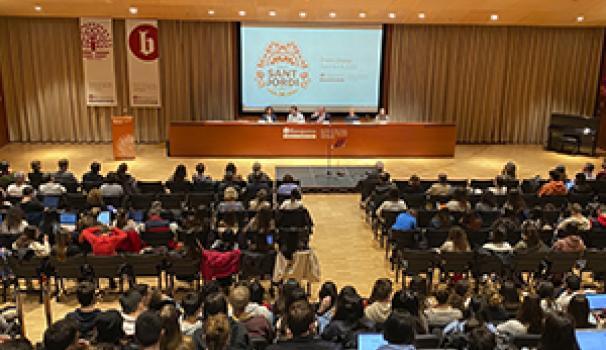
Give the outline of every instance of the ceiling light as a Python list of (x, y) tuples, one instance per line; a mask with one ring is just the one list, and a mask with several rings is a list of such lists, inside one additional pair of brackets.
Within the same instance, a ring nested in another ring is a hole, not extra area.
[(361, 18), (366, 18), (367, 16), (368, 15), (364, 12), (360, 12), (358, 16)]
[(130, 14), (135, 15), (138, 13), (138, 8), (133, 6), (129, 7), (129, 10)]
[(242, 10), (240, 10), (239, 12), (238, 10), (238, 15), (241, 16), (246, 16), (246, 11)]
[(388, 16), (391, 20), (392, 19), (396, 18), (396, 13), (392, 12), (390, 12), (389, 14), (388, 12)]
[(269, 16), (274, 17), (277, 15), (277, 12), (273, 10), (270, 10), (268, 13)]
[(493, 21), (497, 21), (499, 19), (499, 15), (497, 14), (493, 14), (490, 16), (490, 20)]
[(335, 18), (336, 16), (336, 12), (330, 12), (329, 15), (330, 18)]
[(35, 5), (34, 8), (35, 11), (40, 12), (42, 11), (42, 6), (38, 5)]
[(418, 12), (418, 18), (420, 19), (424, 19), (426, 16), (424, 12), (420, 12), (419, 14)]
[(208, 15), (209, 15), (211, 16), (215, 14), (215, 10), (211, 9), (208, 10)]
[(304, 18), (308, 15), (307, 14), (305, 11), (300, 11), (299, 13), (299, 17)]
[(578, 21), (579, 23), (584, 21), (585, 20), (584, 16), (578, 16), (576, 19), (577, 23)]

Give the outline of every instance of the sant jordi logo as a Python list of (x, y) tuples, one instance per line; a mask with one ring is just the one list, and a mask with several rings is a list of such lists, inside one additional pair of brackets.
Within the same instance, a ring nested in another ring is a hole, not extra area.
[(302, 54), (298, 45), (294, 42), (283, 43), (272, 41), (265, 48), (264, 53), (257, 64), (256, 77), (257, 86), (262, 89), (267, 89), (268, 92), (276, 96), (290, 96), (295, 94), (302, 89), (306, 89), (310, 82), (310, 77), (308, 69), (308, 64)]

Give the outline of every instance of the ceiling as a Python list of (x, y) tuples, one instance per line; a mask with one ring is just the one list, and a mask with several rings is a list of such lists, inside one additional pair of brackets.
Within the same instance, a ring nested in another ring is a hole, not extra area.
[[(606, 26), (606, 0), (40, 0), (0, 0), (0, 16), (72, 17), (93, 16), (124, 18), (134, 17), (168, 19), (190, 19), (224, 21), (303, 22), (330, 22), (407, 23), (503, 25), (592, 26)], [(135, 16), (128, 11), (132, 5), (139, 10)], [(498, 21), (490, 21), (493, 14), (498, 15)], [(305, 19), (299, 16), (302, 11), (306, 13)], [(246, 11), (244, 16), (239, 16), (239, 11)], [(424, 13), (426, 18), (419, 18), (419, 13)], [(577, 21), (577, 17), (583, 17), (583, 22)], [(270, 11), (275, 11), (275, 16), (270, 16)], [(334, 12), (334, 18), (330, 17), (329, 12)], [(389, 13), (395, 14), (395, 18), (390, 18)], [(361, 11), (365, 14), (364, 18), (360, 17)]]

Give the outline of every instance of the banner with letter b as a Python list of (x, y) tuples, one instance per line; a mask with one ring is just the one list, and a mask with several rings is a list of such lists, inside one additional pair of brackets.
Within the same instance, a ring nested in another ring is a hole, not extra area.
[(129, 98), (130, 106), (135, 107), (161, 107), (160, 90), (159, 67), (158, 61), (159, 57), (158, 25), (156, 20), (126, 19), (126, 28), (127, 60), (128, 69), (129, 89)]

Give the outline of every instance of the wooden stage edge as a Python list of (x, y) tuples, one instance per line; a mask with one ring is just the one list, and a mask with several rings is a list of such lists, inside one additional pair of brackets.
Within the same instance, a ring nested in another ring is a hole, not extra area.
[(168, 142), (168, 156), (173, 157), (327, 157), (337, 158), (350, 157), (354, 158), (373, 157), (419, 157), (450, 158), (454, 156), (456, 141), (456, 128), (454, 124), (408, 123), (374, 123), (354, 124), (342, 123), (320, 124), (294, 124), (280, 123), (266, 124), (237, 121), (235, 122), (174, 122), (170, 124)]

